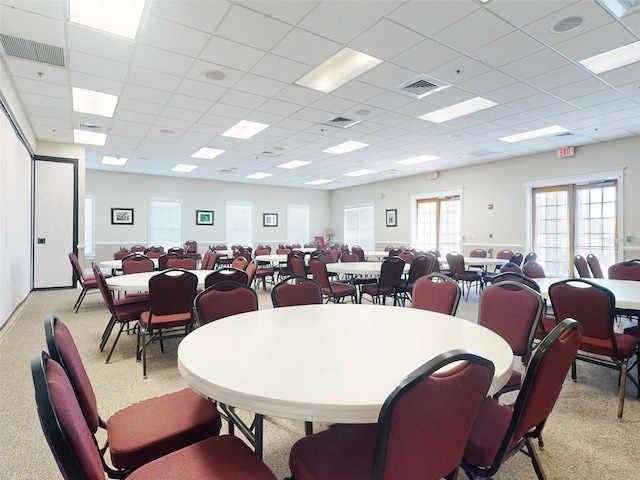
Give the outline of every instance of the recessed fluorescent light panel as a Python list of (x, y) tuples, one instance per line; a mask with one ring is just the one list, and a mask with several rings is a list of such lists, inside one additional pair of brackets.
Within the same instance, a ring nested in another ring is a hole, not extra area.
[(438, 159), (440, 157), (429, 155), (423, 155), (421, 156), (415, 157), (395, 162), (396, 164), (405, 165), (412, 165)]
[(305, 183), (305, 184), (310, 185), (320, 185), (332, 182), (332, 180), (326, 179), (320, 179), (312, 181), (306, 182)]
[(418, 117), (424, 120), (436, 123), (441, 123), (450, 120), (473, 113), (495, 106), (498, 103), (479, 97), (478, 97), (438, 110), (437, 110)]
[(242, 139), (246, 139), (250, 138), (265, 129), (270, 125), (242, 120), (222, 134), (222, 136), (237, 138)]
[(343, 174), (345, 176), (355, 177), (369, 174), (376, 173), (376, 170), (362, 169), (363, 170), (359, 170)]
[(103, 156), (102, 159), (101, 163), (105, 165), (108, 165), (121, 166), (125, 165), (128, 159), (128, 158), (117, 157), (109, 156)]
[(370, 145), (365, 143), (354, 141), (348, 141), (343, 143), (327, 149), (323, 150), (324, 153), (341, 154), (350, 152), (362, 148), (369, 146)]
[(566, 132), (568, 129), (556, 125), (553, 126), (544, 128), (500, 138), (500, 140), (511, 143), (513, 143), (536, 138)]
[(312, 89), (326, 93), (328, 93), (341, 86), (381, 63), (382, 60), (349, 48), (345, 48), (327, 60), (298, 80), (296, 84)]
[(257, 172), (259, 173), (255, 173), (244, 178), (253, 179), (257, 179), (257, 180), (266, 178), (271, 176), (274, 174), (267, 173)]
[(82, 0), (69, 0), (69, 21), (128, 38), (135, 39), (143, 10), (145, 2), (145, 0), (94, 0), (90, 1)]
[(188, 173), (196, 169), (197, 167), (196, 165), (182, 164), (177, 164), (176, 166), (171, 169), (171, 171), (177, 172)]
[(72, 89), (73, 111), (108, 117), (113, 117), (116, 106), (117, 105), (118, 97), (114, 95), (73, 87)]
[(193, 158), (198, 158), (211, 160), (225, 152), (225, 150), (203, 147), (190, 156)]
[(306, 161), (294, 160), (277, 166), (278, 168), (293, 169), (301, 167), (310, 164), (311, 162)]
[(640, 61), (640, 41), (632, 43), (580, 61), (581, 64), (595, 74), (599, 74)]
[(74, 143), (86, 144), (100, 146), (104, 146), (106, 141), (107, 135), (103, 133), (91, 132), (75, 129), (74, 130)]

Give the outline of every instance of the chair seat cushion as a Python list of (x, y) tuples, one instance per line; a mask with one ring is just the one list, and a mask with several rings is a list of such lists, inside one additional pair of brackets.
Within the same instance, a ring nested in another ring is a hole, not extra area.
[(136, 470), (127, 478), (131, 480), (184, 479), (209, 479), (216, 480), (229, 479), (276, 480), (275, 475), (243, 441), (236, 437), (227, 435), (207, 439), (169, 454)]
[[(586, 352), (613, 357), (615, 356), (612, 344), (610, 339), (602, 339), (583, 336), (579, 349)], [(638, 341), (633, 335), (615, 333), (615, 335), (618, 351), (621, 357), (626, 357), (636, 349)]]
[(344, 425), (336, 423), (326, 430), (302, 439), (295, 443), (290, 452), (289, 464), (292, 475), (298, 479), (364, 480), (371, 480), (377, 428), (377, 424)]
[(150, 321), (152, 329), (164, 329), (182, 326), (189, 322), (192, 318), (191, 312), (165, 315), (155, 315), (151, 316), (149, 311), (144, 311), (140, 317), (140, 324), (143, 328), (148, 329)]
[(365, 285), (362, 289), (362, 292), (372, 295), (393, 295), (395, 292), (395, 288), (391, 286), (366, 285)]
[[(354, 286), (338, 282), (331, 282), (331, 290), (327, 289), (328, 293), (324, 293), (330, 295), (332, 291), (333, 295), (338, 297), (351, 295), (355, 295), (355, 288)], [(323, 292), (325, 290), (323, 287)]]
[(140, 318), (141, 314), (149, 309), (149, 303), (148, 298), (134, 296), (132, 297), (127, 297), (114, 301), (115, 309), (117, 314), (118, 320), (123, 321), (131, 320)]
[(512, 415), (512, 410), (509, 406), (500, 404), (497, 400), (487, 397), (483, 403), (467, 443), (463, 457), (465, 462), (471, 465), (479, 467), (487, 467), (492, 465), (497, 452), (509, 426)]
[(624, 334), (631, 335), (635, 337), (637, 342), (640, 343), (640, 325), (632, 327), (630, 327), (626, 328), (623, 332)]
[[(164, 455), (194, 443), (219, 434), (221, 424), (221, 420), (215, 404), (189, 389), (184, 389), (177, 392), (139, 402), (117, 412), (107, 421), (110, 455), (114, 466), (127, 469), (136, 468)], [(181, 478), (197, 478), (183, 475)]]

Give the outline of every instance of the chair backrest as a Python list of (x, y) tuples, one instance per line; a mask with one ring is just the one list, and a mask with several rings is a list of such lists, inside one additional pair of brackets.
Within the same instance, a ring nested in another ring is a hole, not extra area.
[(133, 253), (144, 253), (144, 252), (146, 249), (146, 247), (142, 245), (135, 245), (131, 247), (130, 251)]
[(193, 240), (189, 240), (184, 243), (184, 250), (189, 254), (197, 254), (198, 252), (198, 245), (197, 241)]
[(257, 261), (253, 260), (248, 263), (248, 264), (245, 270), (245, 272), (247, 275), (247, 286), (252, 286), (252, 284), (254, 280), (257, 269)]
[(499, 259), (503, 259), (510, 260), (514, 253), (513, 251), (506, 249), (504, 249), (496, 253), (496, 258)]
[(611, 291), (601, 286), (584, 279), (570, 279), (557, 282), (549, 286), (548, 292), (555, 315), (559, 319), (572, 318), (579, 322), (583, 328), (584, 336), (600, 339), (611, 339), (615, 347), (615, 338), (613, 331), (615, 316), (615, 297)]
[(524, 257), (523, 264), (525, 264), (529, 262), (532, 262), (537, 261), (537, 253), (532, 251), (531, 251)]
[(635, 260), (626, 261), (617, 263), (612, 265), (608, 269), (608, 278), (612, 279), (640, 281), (640, 262)]
[[(215, 251), (207, 252), (208, 253), (210, 253), (205, 262), (205, 258), (203, 258), (201, 269), (206, 270), (213, 270), (216, 268), (216, 264), (218, 260), (219, 254)], [(206, 258), (206, 253), (205, 256)]]
[(417, 279), (422, 277), (430, 273), (431, 265), (431, 259), (425, 255), (421, 254), (414, 257), (414, 258), (410, 265), (409, 270), (407, 277), (407, 283), (414, 283)]
[(140, 255), (134, 254), (126, 257), (122, 260), (122, 268), (123, 274), (130, 274), (135, 273), (150, 272), (154, 271), (155, 267), (153, 260), (149, 257), (145, 255)]
[(363, 248), (359, 245), (355, 245), (351, 248), (351, 252), (357, 256), (359, 262), (363, 262), (366, 260)]
[(438, 258), (432, 251), (428, 251), (423, 254), (428, 258), (430, 262), (428, 270), (426, 273), (427, 275), (433, 273), (438, 273), (439, 269), (439, 263)]
[(480, 298), (478, 313), (478, 323), (496, 333), (509, 343), (515, 355), (528, 359), (533, 343), (535, 332), (544, 307), (544, 302), (539, 292), (529, 287), (523, 283), (511, 281), (502, 281), (493, 284), (483, 289)]
[(516, 263), (510, 261), (504, 264), (503, 264), (500, 270), (501, 273), (510, 272), (514, 272), (522, 274), (522, 268)]
[(312, 275), (313, 279), (317, 282), (324, 288), (328, 288), (330, 285), (328, 278), (328, 274), (327, 270), (326, 265), (320, 258), (311, 258), (309, 261), (309, 268)]
[(398, 255), (401, 259), (403, 259), (405, 263), (411, 264), (415, 257), (414, 253), (410, 251), (406, 250), (402, 250)]
[(479, 249), (474, 249), (469, 253), (469, 257), (480, 258), (486, 258), (487, 253), (486, 250), (478, 248)]
[(292, 244), (291, 245), (292, 249), (298, 249), (302, 248), (302, 244), (300, 243), (294, 243)]
[(186, 270), (195, 270), (197, 263), (194, 258), (183, 255), (179, 255), (168, 259), (167, 264), (168, 269), (180, 268)]
[(385, 252), (388, 252), (394, 249), (394, 247), (390, 245), (387, 245), (384, 249)]
[(223, 281), (210, 286), (195, 296), (194, 304), (197, 318), (200, 324), (205, 324), (222, 318), (241, 313), (258, 310), (258, 299), (256, 291), (244, 284), (232, 281)]
[(31, 361), (31, 370), (35, 393), (35, 400), (42, 429), (63, 478), (70, 480), (96, 480), (105, 478), (101, 456), (93, 436), (86, 423), (69, 379), (62, 366), (43, 352), (33, 354)]
[(530, 432), (540, 433), (559, 396), (564, 380), (576, 354), (582, 337), (582, 328), (578, 322), (570, 318), (566, 318), (555, 327), (542, 341), (538, 346), (528, 363), (523, 381), (514, 405), (508, 428), (490, 468), (483, 469), (483, 475), (489, 476), (496, 472), (503, 461), (508, 458), (514, 445)]
[(461, 288), (459, 284), (448, 276), (437, 273), (434, 273), (421, 277), (414, 282), (412, 293), (412, 307), (451, 315), (456, 314), (461, 294)]
[[(341, 250), (337, 249), (333, 249), (330, 251), (320, 251), (316, 258), (320, 260), (325, 264), (330, 263), (335, 263), (341, 254)], [(334, 255), (334, 252), (337, 252), (337, 255)]]
[(269, 246), (259, 246), (255, 251), (255, 255), (267, 255), (271, 253), (271, 247)]
[(105, 279), (104, 275), (98, 266), (94, 261), (92, 267), (97, 284), (102, 296), (106, 306), (112, 315), (115, 315), (115, 308), (114, 299), (109, 289)]
[(587, 256), (587, 262), (593, 276), (593, 278), (604, 278), (604, 277), (598, 258), (593, 254), (589, 253)]
[(506, 271), (501, 273), (500, 273), (493, 278), (492, 284), (496, 284), (505, 281), (513, 281), (525, 284), (526, 285), (537, 292), (540, 292), (540, 287), (536, 281), (522, 274), (515, 271)]
[(168, 249), (167, 252), (168, 253), (179, 255), (184, 255), (186, 251), (186, 249), (181, 247), (172, 247)]
[(78, 258), (74, 252), (70, 252), (68, 256), (73, 269), (75, 275), (77, 279), (80, 283), (82, 285), (84, 285), (84, 275), (81, 267)]
[(158, 257), (158, 269), (160, 270), (164, 270), (168, 268), (168, 263), (169, 259), (177, 257), (180, 257), (180, 254), (169, 251), (169, 252), (166, 253)]
[(274, 286), (271, 291), (271, 299), (274, 308), (299, 305), (322, 304), (323, 302), (322, 286), (316, 281), (303, 276), (294, 275), (283, 280)]
[(530, 278), (545, 278), (545, 273), (544, 269), (542, 265), (535, 261), (529, 261), (524, 264), (522, 268), (522, 273), (526, 276)]
[(198, 282), (198, 278), (194, 273), (179, 269), (169, 269), (159, 273), (149, 279), (150, 311), (152, 315), (169, 315), (185, 313), (191, 311), (193, 306), (193, 302), (196, 292)]
[[(372, 476), (373, 480), (416, 478), (441, 478), (447, 476), (459, 467), (466, 442), (481, 406), (485, 398), (494, 373), (494, 364), (488, 360), (463, 350), (453, 350), (439, 355), (409, 374), (389, 396), (383, 404), (379, 417)], [(450, 368), (444, 368), (454, 362), (460, 362)]]
[(399, 256), (402, 251), (400, 248), (396, 248), (394, 247), (388, 251), (388, 257), (397, 256)]
[(303, 245), (305, 249), (306, 248), (315, 248), (315, 245), (313, 243), (309, 242), (308, 242)]
[(126, 249), (121, 249), (117, 251), (115, 251), (113, 256), (114, 260), (121, 260), (132, 252)]
[(216, 270), (206, 276), (204, 286), (207, 288), (218, 283), (231, 281), (243, 284), (244, 285), (248, 285), (248, 275), (246, 271), (233, 267), (229, 267)]
[(447, 263), (449, 270), (454, 276), (464, 277), (466, 270), (464, 259), (462, 255), (456, 252), (450, 252), (446, 254)]
[(306, 276), (306, 268), (304, 260), (297, 255), (293, 255), (289, 257), (290, 268), (294, 275), (299, 276)]
[(405, 262), (401, 257), (388, 257), (383, 260), (378, 281), (378, 286), (386, 286), (397, 287), (399, 284), (403, 274)]
[(247, 267), (249, 262), (248, 262), (247, 258), (242, 255), (241, 256), (235, 257), (232, 262), (231, 266), (238, 269), (245, 270)]
[(514, 253), (509, 260), (511, 264), (512, 263), (513, 263), (520, 267), (522, 265), (523, 261), (523, 256), (522, 254), (518, 252), (519, 253)]
[(98, 410), (96, 396), (74, 340), (67, 326), (54, 314), (48, 314), (44, 320), (45, 338), (49, 354), (56, 362), (62, 366), (68, 376), (87, 424), (91, 432), (95, 434), (101, 422)]
[(578, 254), (574, 256), (574, 264), (580, 278), (591, 278), (591, 274), (586, 258)]
[(339, 260), (339, 262), (358, 262), (360, 261), (358, 255), (352, 252), (344, 252), (340, 255)]
[(165, 252), (163, 247), (161, 246), (153, 246), (144, 250), (144, 254), (150, 258), (157, 258), (164, 254)]
[(316, 247), (324, 246), (325, 245), (325, 241), (324, 236), (314, 236), (314, 241), (316, 245)]

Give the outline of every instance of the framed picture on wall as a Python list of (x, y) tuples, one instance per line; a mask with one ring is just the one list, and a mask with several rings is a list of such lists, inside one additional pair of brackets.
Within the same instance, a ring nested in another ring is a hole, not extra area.
[(389, 209), (387, 210), (386, 211), (386, 226), (389, 227), (396, 227), (397, 225), (397, 209)]
[(134, 209), (122, 208), (111, 208), (111, 224), (113, 225), (117, 224), (130, 225), (134, 225)]
[(264, 213), (263, 216), (263, 226), (266, 227), (277, 227), (278, 225), (278, 214), (274, 213)]
[(196, 225), (214, 225), (214, 211), (196, 210)]

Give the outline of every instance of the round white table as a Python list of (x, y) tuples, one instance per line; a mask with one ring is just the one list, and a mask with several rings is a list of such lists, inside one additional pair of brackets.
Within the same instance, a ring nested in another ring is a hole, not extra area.
[[(611, 279), (593, 279), (586, 280), (606, 288), (614, 294), (616, 302), (615, 304), (616, 308), (640, 310), (640, 281), (621, 280)], [(542, 297), (549, 300), (548, 289), (550, 285), (559, 281), (566, 280), (566, 278), (559, 278), (548, 277), (544, 278), (532, 278), (540, 287)]]
[(256, 413), (256, 431), (252, 439), (245, 424), (243, 432), (254, 444), (257, 451), (261, 451), (261, 417), (265, 415), (310, 421), (350, 423), (376, 423), (382, 403), (404, 377), (430, 359), (445, 351), (462, 348), (489, 358), (495, 365), (495, 374), (489, 393), (495, 393), (507, 382), (512, 370), (514, 354), (506, 341), (492, 331), (466, 320), (423, 310), (376, 305), (324, 304), (260, 310), (225, 318), (202, 326), (183, 339), (178, 348), (178, 365), (180, 373), (191, 388), (222, 405), (226, 412), (232, 406)]
[[(99, 262), (99, 266), (102, 268), (106, 268), (120, 270), (122, 269), (122, 260), (105, 260), (107, 261), (103, 261)], [(153, 263), (155, 268), (158, 268), (159, 265), (158, 258), (152, 258)]]
[[(382, 267), (382, 262), (335, 262), (335, 263), (326, 263), (327, 271), (340, 274), (365, 275), (379, 275)], [(408, 273), (410, 268), (410, 264), (405, 264), (404, 269), (404, 273)]]
[[(115, 291), (134, 291), (141, 292), (148, 291), (148, 283), (150, 278), (160, 273), (158, 270), (153, 272), (147, 272), (113, 276), (106, 279), (107, 284), (110, 290)], [(190, 270), (190, 272), (196, 274), (198, 278), (198, 288), (203, 288), (205, 277), (213, 272), (210, 270)]]
[(262, 262), (279, 263), (283, 263), (287, 261), (287, 255), (285, 254), (266, 254), (262, 255), (256, 255), (255, 258), (256, 261)]

